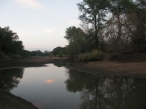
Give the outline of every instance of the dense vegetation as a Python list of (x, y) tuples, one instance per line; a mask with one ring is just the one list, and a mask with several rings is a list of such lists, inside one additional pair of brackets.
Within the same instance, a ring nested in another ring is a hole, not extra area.
[[(81, 21), (81, 27), (83, 28), (80, 28), (73, 26), (67, 28), (65, 37), (68, 41), (69, 45), (67, 46), (66, 51), (69, 56), (70, 57), (76, 59), (81, 59), (78, 57), (82, 57), (81, 60), (83, 60), (83, 57), (87, 57), (84, 59), (87, 60), (87, 58), (94, 53), (95, 58), (100, 57), (99, 60), (102, 56), (103, 57), (104, 52), (106, 54), (111, 54), (116, 56), (126, 54), (137, 53), (141, 53), (146, 52), (146, 1), (144, 0), (91, 0), (83, 0), (83, 2), (77, 4), (80, 11), (81, 12), (79, 18)], [(101, 56), (98, 55), (100, 54)]]
[(13, 56), (14, 54), (20, 56), (22, 53), (24, 49), (24, 47), (22, 43), (23, 42), (18, 40), (19, 38), (17, 34), (9, 29), (9, 27), (7, 27), (1, 28), (0, 26), (0, 57), (3, 57), (4, 55), (4, 54)]

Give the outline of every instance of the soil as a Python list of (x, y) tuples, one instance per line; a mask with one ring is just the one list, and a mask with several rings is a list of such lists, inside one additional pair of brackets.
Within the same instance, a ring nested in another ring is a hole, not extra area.
[(110, 61), (100, 61), (102, 62), (97, 61), (96, 62), (80, 63), (73, 64), (73, 66), (70, 66), (71, 69), (78, 70), (91, 73), (98, 74), (106, 74), (110, 75), (123, 76), (128, 76), (137, 77), (146, 78), (146, 62), (128, 62), (124, 63), (126, 62)]
[(0, 90), (0, 109), (39, 109), (36, 107), (31, 103), (19, 97), (15, 96), (10, 93)]
[(17, 59), (5, 60), (0, 60), (0, 68), (4, 68), (15, 67), (40, 67), (45, 65), (43, 64), (52, 63), (58, 61), (67, 60), (67, 58), (65, 57), (60, 57), (62, 58), (58, 57), (52, 57), (52, 58), (45, 56), (47, 57), (34, 57), (21, 59)]

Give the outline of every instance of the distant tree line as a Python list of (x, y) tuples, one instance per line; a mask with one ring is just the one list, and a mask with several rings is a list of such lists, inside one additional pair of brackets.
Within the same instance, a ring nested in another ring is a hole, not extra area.
[(27, 57), (36, 56), (49, 56), (50, 52), (46, 50), (43, 52), (39, 50), (32, 51), (24, 50), (23, 51), (23, 57)]
[(9, 29), (11, 28), (7, 27), (1, 28), (0, 26), (0, 58), (5, 58), (3, 57), (8, 56), (14, 58), (20, 58), (34, 56), (49, 56), (50, 52), (46, 50), (43, 52), (39, 50), (32, 51), (24, 50), (23, 42), (19, 40), (19, 38), (17, 34), (18, 33), (16, 33)]
[(67, 28), (66, 31), (66, 35), (64, 36), (68, 41), (68, 45), (66, 49), (66, 52), (70, 57), (75, 58), (80, 54), (84, 53), (91, 52), (94, 50), (101, 51), (105, 53), (110, 53), (116, 55), (128, 53), (141, 53), (146, 52), (146, 1), (144, 0), (83, 0), (82, 2), (77, 4), (80, 11), (81, 12), (79, 18), (81, 21), (81, 28), (73, 26)]
[(38, 56), (49, 56), (50, 58), (53, 57), (57, 57), (55, 56), (61, 57), (66, 55), (66, 48), (64, 47), (59, 47), (59, 46), (55, 48), (51, 51), (48, 51), (46, 50), (43, 52), (39, 50), (32, 51), (24, 50), (23, 51), (22, 56), (25, 57)]

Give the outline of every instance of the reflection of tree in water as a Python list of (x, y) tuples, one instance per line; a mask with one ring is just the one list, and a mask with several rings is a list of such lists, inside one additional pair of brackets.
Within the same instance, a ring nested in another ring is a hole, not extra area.
[(65, 62), (61, 61), (57, 61), (59, 62), (54, 62), (53, 64), (58, 67), (62, 67), (65, 66)]
[(146, 109), (146, 102), (145, 104), (146, 98), (146, 79), (137, 78), (131, 77), (118, 77), (112, 76), (98, 75), (94, 75), (86, 73), (79, 72), (71, 70), (68, 70), (67, 75), (68, 73), (68, 80), (65, 81), (67, 90), (74, 93), (78, 91), (81, 92), (81, 98), (82, 102), (80, 106), (81, 109)]
[(20, 80), (23, 76), (23, 73), (24, 69), (22, 68), (16, 68), (14, 69), (6, 69), (0, 70), (0, 89), (4, 90), (9, 92), (9, 91), (15, 87), (17, 87), (17, 86), (19, 83), (19, 78)]

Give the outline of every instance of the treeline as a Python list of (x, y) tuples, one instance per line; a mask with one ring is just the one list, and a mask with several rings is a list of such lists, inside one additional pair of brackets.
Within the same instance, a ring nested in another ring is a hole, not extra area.
[(53, 57), (61, 57), (66, 56), (66, 48), (65, 47), (61, 47), (59, 46), (55, 48), (51, 51), (48, 51), (46, 50), (43, 52), (39, 50), (31, 51), (23, 50), (23, 56), (25, 57), (38, 56), (49, 56), (50, 58)]
[(25, 57), (38, 56), (49, 56), (50, 54), (50, 52), (46, 50), (43, 52), (39, 50), (32, 51), (24, 50), (23, 51), (22, 56)]
[(89, 60), (93, 60), (95, 56), (98, 60), (99, 59), (103, 57), (104, 53), (108, 53), (113, 55), (116, 56), (124, 54), (135, 53), (141, 53), (146, 52), (146, 1), (144, 0), (83, 0), (82, 2), (77, 4), (79, 9), (80, 13), (79, 19), (81, 20), (81, 28), (80, 28), (73, 26), (67, 28), (65, 37), (68, 41), (69, 44), (66, 49), (67, 49), (66, 52), (69, 56), (70, 57), (75, 59), (80, 57), (84, 57)]
[(24, 50), (23, 42), (19, 40), (19, 38), (17, 34), (18, 33), (16, 33), (9, 29), (11, 28), (7, 27), (1, 28), (0, 26), (0, 59), (3, 58), (21, 58), (33, 56), (49, 56), (50, 54), (50, 52), (45, 50), (44, 52), (43, 52), (39, 50), (32, 51)]

